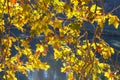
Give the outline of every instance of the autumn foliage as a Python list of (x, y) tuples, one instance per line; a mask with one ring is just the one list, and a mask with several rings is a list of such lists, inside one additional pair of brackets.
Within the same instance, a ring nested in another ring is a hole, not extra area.
[[(118, 69), (119, 64), (113, 65), (115, 64), (108, 64), (111, 60), (111, 56), (115, 54), (115, 50), (109, 44), (104, 41), (101, 37), (102, 32), (105, 26), (105, 24), (112, 25), (114, 26), (114, 28), (118, 29), (119, 23), (120, 22), (119, 18), (111, 13), (105, 13), (102, 2), (102, 0), (0, 0), (0, 72), (4, 74), (0, 76), (0, 80), (19, 80), (19, 78), (17, 78), (15, 74), (16, 72), (20, 72), (26, 76), (28, 76), (28, 74), (27, 74), (29, 70), (33, 71), (35, 69), (39, 70), (43, 69), (44, 70), (48, 70), (50, 67), (47, 63), (40, 60), (40, 57), (45, 57), (47, 54), (49, 45), (51, 45), (54, 51), (54, 59), (56, 60), (60, 59), (63, 63), (63, 67), (61, 68), (61, 72), (67, 72), (68, 74), (68, 80), (76, 80), (76, 78), (80, 80), (99, 80), (103, 75), (106, 79), (111, 80), (116, 80), (120, 79), (120, 75)], [(90, 27), (85, 24), (88, 23), (92, 25), (92, 27), (91, 27), (94, 31), (92, 36), (94, 37), (90, 38), (89, 39), (87, 28)], [(29, 36), (24, 38), (16, 33), (17, 31), (21, 33), (22, 34), (28, 34)], [(39, 42), (35, 44), (36, 45), (31, 45), (32, 40), (36, 39)], [(42, 35), (44, 35), (44, 39), (39, 40), (38, 38)], [(97, 54), (99, 54), (101, 58), (96, 58)], [(32, 49), (33, 46), (35, 47), (35, 50)], [(117, 66), (113, 68), (113, 66)]]

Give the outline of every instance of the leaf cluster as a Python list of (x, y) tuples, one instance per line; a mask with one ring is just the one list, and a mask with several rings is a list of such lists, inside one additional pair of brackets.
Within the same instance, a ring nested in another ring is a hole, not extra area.
[[(48, 51), (48, 47), (50, 44), (53, 48), (54, 52), (54, 59), (56, 60), (61, 59), (63, 66), (61, 69), (61, 72), (67, 72), (68, 74), (68, 80), (76, 80), (77, 77), (80, 80), (87, 80), (91, 79), (95, 80), (100, 79), (102, 75), (108, 79), (109, 80), (119, 79), (120, 78), (120, 74), (119, 74), (117, 69), (119, 65), (118, 66), (113, 64), (111, 65), (107, 62), (111, 61), (111, 56), (115, 53), (114, 49), (101, 38), (101, 35), (106, 23), (108, 22), (108, 25), (113, 25), (117, 30), (120, 22), (119, 18), (111, 13), (105, 13), (103, 7), (97, 5), (101, 2), (90, 0), (64, 0), (66, 1), (60, 0), (36, 0), (38, 1), (32, 0), (0, 0), (0, 72), (4, 74), (1, 77), (1, 79), (6, 80), (18, 80), (15, 74), (16, 72), (20, 72), (28, 76), (27, 74), (28, 70), (32, 70), (33, 71), (35, 69), (39, 70), (41, 69), (48, 70), (50, 67), (47, 63), (42, 61), (39, 57), (44, 57), (47, 55)], [(86, 21), (92, 25), (92, 29), (94, 29), (93, 39), (89, 38), (89, 34), (87, 30), (88, 26), (85, 25)], [(13, 31), (19, 31), (23, 34), (28, 34), (29, 36), (24, 38)], [(39, 41), (35, 45), (31, 45), (33, 39)], [(40, 36), (44, 36), (44, 39), (39, 39)], [(100, 58), (96, 57), (99, 53)], [(33, 46), (35, 47), (35, 50), (32, 49)], [(116, 68), (112, 69), (112, 67), (113, 66)]]

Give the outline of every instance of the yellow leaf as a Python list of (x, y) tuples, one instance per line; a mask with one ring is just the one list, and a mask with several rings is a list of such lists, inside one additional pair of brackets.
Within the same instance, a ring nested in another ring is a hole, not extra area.
[(97, 69), (97, 72), (100, 73), (102, 72), (101, 69)]
[(115, 17), (111, 17), (109, 20), (109, 23), (108, 24), (110, 25), (114, 23), (115, 19)]
[(51, 67), (45, 63), (40, 63), (39, 65), (40, 69), (47, 70)]
[(91, 49), (90, 54), (92, 58), (94, 55), (94, 53)]
[(47, 65), (44, 67), (44, 70), (48, 70), (50, 67), (51, 66)]
[(68, 18), (72, 18), (73, 16), (73, 14), (69, 9), (67, 15)]
[(45, 51), (44, 50), (44, 49), (43, 45), (41, 45), (37, 44), (36, 47), (37, 45), (36, 52), (40, 51), (41, 52)]
[(73, 72), (69, 72), (68, 75), (68, 80), (75, 80)]
[(116, 29), (118, 29), (119, 23), (118, 21), (115, 21), (113, 24)]
[(83, 45), (82, 48), (85, 49), (87, 48), (87, 45)]
[(54, 59), (58, 60), (58, 59), (62, 57), (62, 52), (57, 50), (58, 49), (54, 49)]
[(98, 78), (96, 74), (93, 74), (93, 80), (98, 80)]
[(78, 55), (82, 55), (82, 51), (78, 49), (77, 52)]
[(30, 55), (32, 53), (31, 49), (27, 48), (26, 47), (23, 51), (22, 49), (23, 54), (28, 55)]
[(79, 61), (78, 64), (80, 66), (82, 66), (86, 63), (83, 61)]
[(17, 66), (17, 70), (20, 71), (24, 71), (25, 69), (25, 67), (21, 66)]
[(75, 62), (75, 58), (73, 57), (70, 58), (71, 63)]
[(105, 72), (104, 75), (105, 76), (108, 78), (109, 77), (109, 73), (107, 72)]
[(8, 38), (12, 40), (12, 42), (14, 42), (17, 40), (13, 37), (10, 37)]
[(18, 46), (14, 45), (14, 48), (19, 51), (20, 49)]
[(91, 47), (92, 46), (95, 50), (96, 48), (96, 43), (92, 43)]
[(104, 68), (105, 64), (103, 63), (99, 63), (98, 65), (102, 70)]
[(114, 54), (115, 53), (113, 48), (110, 48), (112, 54)]
[(0, 73), (2, 70), (2, 68), (0, 68)]
[(33, 71), (33, 66), (31, 65), (26, 65), (26, 68)]
[(1, 3), (2, 1), (2, 3), (6, 0), (0, 0)]
[(69, 66), (65, 66), (67, 67), (61, 68), (61, 72), (67, 72), (72, 68)]
[(90, 8), (90, 11), (94, 13), (96, 9), (96, 5), (97, 7), (97, 11), (95, 12), (99, 12), (101, 9), (101, 7), (99, 7), (95, 4), (91, 6), (93, 7)]
[(108, 22), (109, 25), (113, 24), (116, 29), (118, 29), (119, 23), (119, 18), (118, 17), (111, 14), (108, 14), (109, 19)]
[(108, 78), (108, 80), (114, 80), (114, 75), (112, 74), (110, 69), (108, 69), (108, 71), (104, 73), (104, 76)]

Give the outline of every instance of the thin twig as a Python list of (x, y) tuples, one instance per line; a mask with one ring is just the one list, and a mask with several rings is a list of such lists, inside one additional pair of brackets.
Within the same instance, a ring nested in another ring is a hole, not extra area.
[(105, 11), (104, 4), (104, 0), (100, 0), (102, 6), (103, 14), (104, 15), (105, 15)]
[(118, 6), (109, 12), (112, 13), (116, 10), (120, 8), (120, 5)]

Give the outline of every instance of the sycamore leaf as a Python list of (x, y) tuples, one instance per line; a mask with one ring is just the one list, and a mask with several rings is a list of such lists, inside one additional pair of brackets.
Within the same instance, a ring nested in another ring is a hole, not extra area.
[(109, 25), (113, 24), (115, 20), (115, 16), (114, 16), (110, 14), (109, 13), (109, 18), (108, 23)]
[(116, 29), (118, 29), (119, 23), (119, 18), (118, 17), (111, 14), (108, 14), (109, 18), (108, 23), (109, 25), (113, 24)]

